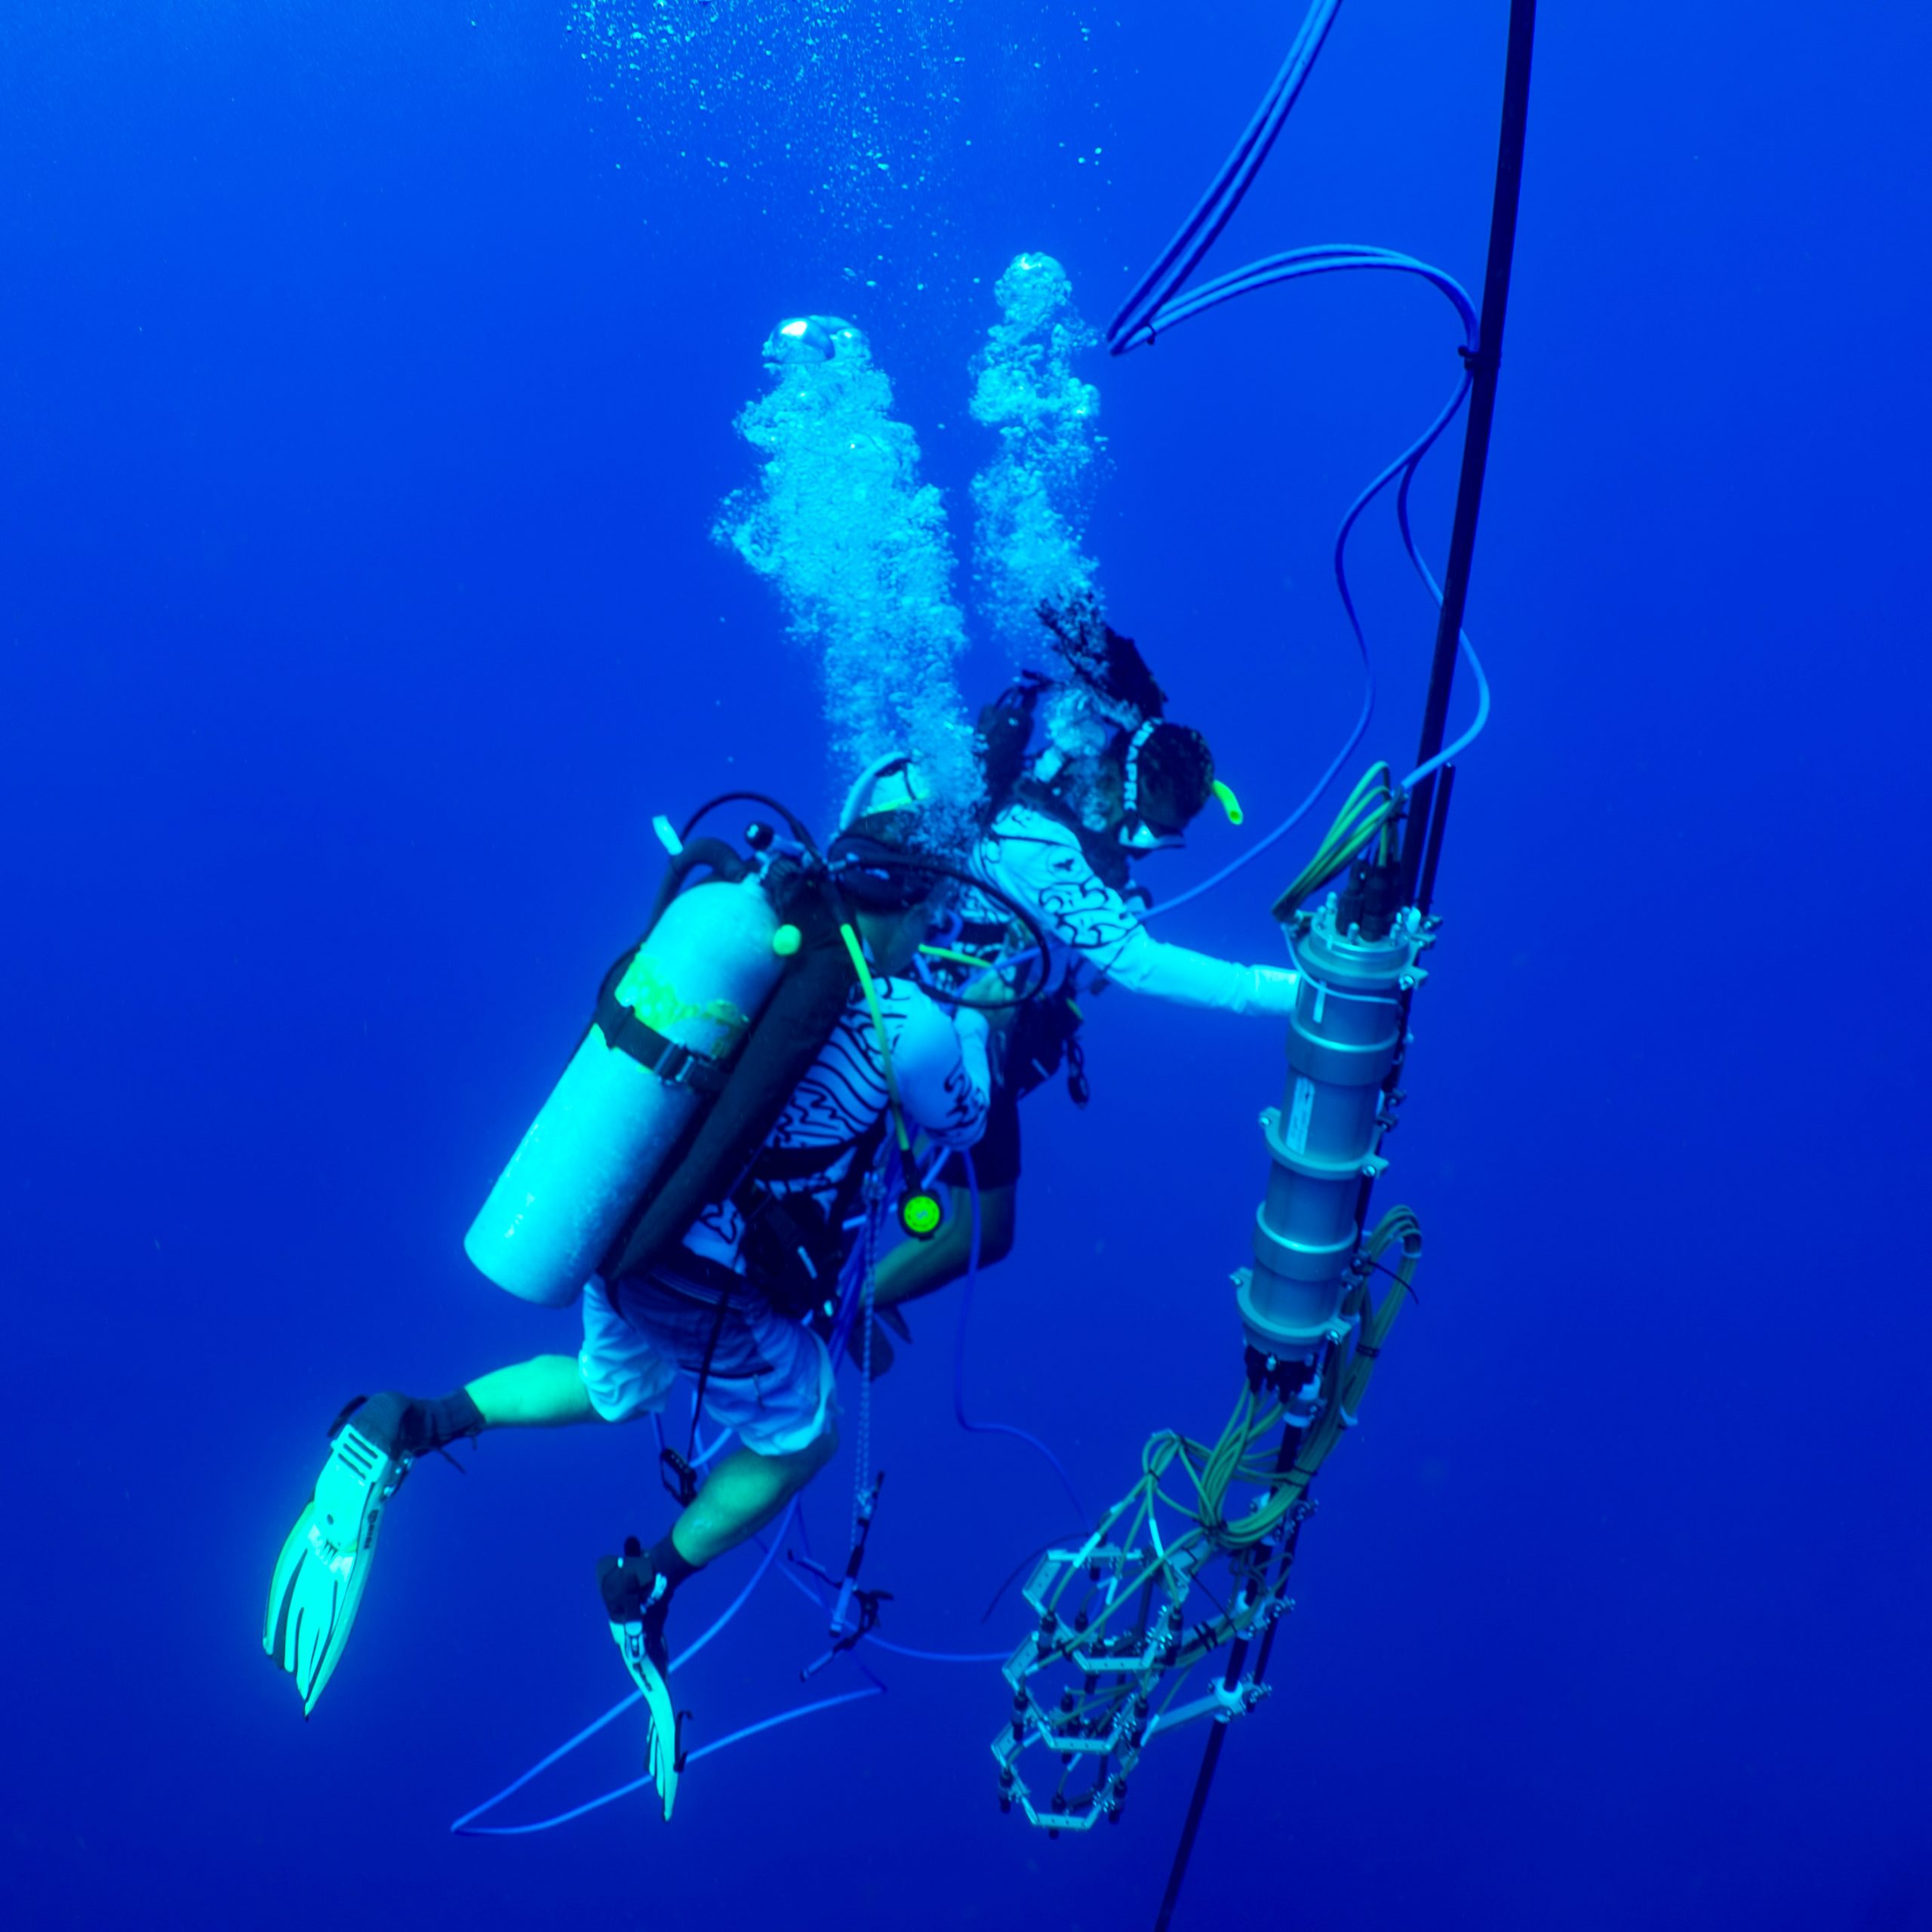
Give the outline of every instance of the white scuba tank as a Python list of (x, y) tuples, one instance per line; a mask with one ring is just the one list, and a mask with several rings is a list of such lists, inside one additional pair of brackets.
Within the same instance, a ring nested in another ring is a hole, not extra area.
[(780, 922), (755, 876), (734, 884), (706, 881), (671, 900), (615, 989), (614, 1000), (642, 1026), (622, 1025), (617, 1047), (595, 1022), (469, 1228), (463, 1244), (471, 1260), (493, 1283), (527, 1300), (555, 1307), (572, 1303), (691, 1121), (720, 1083), (727, 1063), (773, 990), (798, 936)]

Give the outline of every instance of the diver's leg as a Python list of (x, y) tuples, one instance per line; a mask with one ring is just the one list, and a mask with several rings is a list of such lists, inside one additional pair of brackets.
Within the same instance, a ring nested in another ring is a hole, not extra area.
[[(776, 1518), (832, 1456), (838, 1441), (835, 1380), (826, 1345), (810, 1329), (777, 1316), (763, 1298), (749, 1289), (731, 1310), (705, 1381), (704, 1404), (712, 1420), (737, 1435), (740, 1446), (711, 1468), (697, 1493), (655, 1546), (638, 1552), (649, 1559), (650, 1573), (663, 1580), (664, 1598), (693, 1572), (746, 1540)], [(625, 1301), (638, 1342), (648, 1347), (655, 1312), (648, 1297), (634, 1294)]]
[(711, 1468), (702, 1486), (653, 1552), (673, 1589), (689, 1574), (739, 1545), (775, 1518), (832, 1457), (838, 1442), (836, 1381), (826, 1346), (809, 1328), (779, 1318), (761, 1299), (749, 1297), (738, 1318), (762, 1371), (756, 1375), (713, 1377), (707, 1380), (704, 1404), (712, 1419), (737, 1434), (740, 1446)]
[[(347, 1642), (367, 1581), (383, 1511), (417, 1459), (492, 1427), (561, 1426), (599, 1419), (580, 1358), (552, 1355), (495, 1371), (445, 1396), (426, 1399), (387, 1390), (350, 1404), (330, 1430), (331, 1452), (311, 1498), (285, 1541), (272, 1577), (264, 1627), (264, 1649), (297, 1679), (306, 1710), (312, 1711)], [(640, 1411), (669, 1387), (675, 1366), (668, 1364), (654, 1385), (632, 1374), (625, 1395)]]
[(541, 1356), (491, 1372), (465, 1385), (465, 1392), (481, 1414), (484, 1428), (555, 1427), (603, 1420), (592, 1401), (577, 1356), (556, 1355)]
[(771, 1454), (742, 1447), (714, 1466), (698, 1494), (674, 1524), (669, 1539), (685, 1561), (694, 1567), (702, 1566), (740, 1543), (773, 1520), (826, 1463), (836, 1449), (838, 1438), (836, 1421), (829, 1418), (821, 1435), (804, 1447), (787, 1454)]
[[(612, 1636), (643, 1699), (648, 1721), (645, 1759), (668, 1821), (672, 1812), (681, 1759), (665, 1625), (677, 1590), (703, 1565), (746, 1539), (777, 1516), (831, 1456), (837, 1444), (837, 1403), (832, 1367), (823, 1343), (810, 1330), (780, 1318), (749, 1289), (721, 1320), (706, 1351), (706, 1407), (715, 1421), (738, 1434), (741, 1446), (711, 1469), (698, 1494), (657, 1543), (647, 1550), (635, 1537), (626, 1539), (623, 1555), (600, 1558), (596, 1571)], [(654, 1327), (668, 1344), (674, 1335), (648, 1294), (632, 1292), (622, 1300), (642, 1352), (650, 1349)]]
[(439, 1398), (414, 1398), (391, 1390), (352, 1401), (329, 1431), (330, 1452), (306, 1506), (285, 1540), (272, 1575), (263, 1629), (263, 1648), (296, 1681), (306, 1714), (311, 1713), (344, 1653), (365, 1590), (386, 1508), (418, 1458), (487, 1426), (484, 1414), (466, 1389)]
[(578, 1357), (548, 1355), (488, 1373), (448, 1395), (435, 1398), (412, 1397), (395, 1391), (380, 1392), (345, 1413), (365, 1437), (392, 1457), (414, 1458), (438, 1451), (460, 1439), (500, 1427), (558, 1427), (602, 1419), (593, 1404)]
[(982, 1267), (992, 1266), (1009, 1257), (1014, 1246), (1017, 1229), (1017, 1181), (1001, 1186), (985, 1188), (980, 1195), (982, 1230), (980, 1261)]
[(949, 1213), (939, 1232), (928, 1241), (905, 1240), (890, 1251), (877, 1266), (875, 1304), (884, 1308), (932, 1293), (968, 1274), (972, 1263), (974, 1222), (972, 1192), (968, 1183), (967, 1161), (978, 1192), (979, 1264), (981, 1269), (995, 1265), (1011, 1253), (1015, 1234), (1017, 1188), (1022, 1170), (1022, 1142), (1018, 1093), (1008, 1084), (997, 1084), (984, 1135), (968, 1155), (955, 1156), (947, 1163), (942, 1177), (949, 1187)]
[[(965, 1188), (951, 1188), (949, 1214), (939, 1232), (928, 1241), (906, 1240), (891, 1250), (878, 1263), (875, 1277), (875, 1306), (885, 1307), (929, 1294), (964, 1275), (971, 1265), (972, 1221), (971, 1198)], [(1017, 1181), (1001, 1186), (982, 1187), (980, 1192), (980, 1232), (979, 1264), (983, 1269), (1002, 1260), (1012, 1251), (1017, 1220)]]

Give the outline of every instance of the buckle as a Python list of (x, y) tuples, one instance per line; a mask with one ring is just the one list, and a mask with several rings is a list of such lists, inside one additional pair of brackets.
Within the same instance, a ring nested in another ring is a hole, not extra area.
[(664, 1039), (652, 1064), (652, 1071), (667, 1084), (677, 1084), (688, 1081), (692, 1066), (700, 1057), (691, 1050), (669, 1039)]

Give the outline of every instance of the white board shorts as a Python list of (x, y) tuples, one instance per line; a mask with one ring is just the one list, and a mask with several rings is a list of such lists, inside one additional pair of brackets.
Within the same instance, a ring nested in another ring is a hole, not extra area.
[(746, 1448), (771, 1457), (795, 1454), (820, 1439), (839, 1414), (835, 1375), (827, 1349), (812, 1329), (777, 1315), (754, 1290), (730, 1301), (720, 1324), (715, 1303), (692, 1305), (648, 1280), (627, 1279), (616, 1284), (617, 1309), (601, 1281), (592, 1280), (581, 1297), (584, 1333), (578, 1367), (593, 1407), (607, 1421), (623, 1422), (661, 1412), (680, 1374), (698, 1374), (707, 1346), (712, 1359), (704, 1383), (703, 1408), (715, 1423), (734, 1432)]

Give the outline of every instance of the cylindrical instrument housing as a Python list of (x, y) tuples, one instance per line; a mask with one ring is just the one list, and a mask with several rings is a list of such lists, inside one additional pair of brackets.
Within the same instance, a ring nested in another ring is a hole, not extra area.
[(1301, 974), (1287, 1041), (1288, 1073), (1283, 1103), (1262, 1116), (1271, 1167), (1267, 1191), (1256, 1219), (1253, 1266), (1240, 1277), (1238, 1297), (1249, 1343), (1266, 1355), (1312, 1360), (1335, 1329), (1348, 1269), (1358, 1241), (1358, 1215), (1364, 1181), (1378, 1174), (1382, 1091), (1401, 1043), (1407, 1008), (1404, 992), (1418, 979), (1416, 920), (1405, 912), (1384, 937), (1337, 931), (1337, 900), (1332, 894), (1297, 946)]

